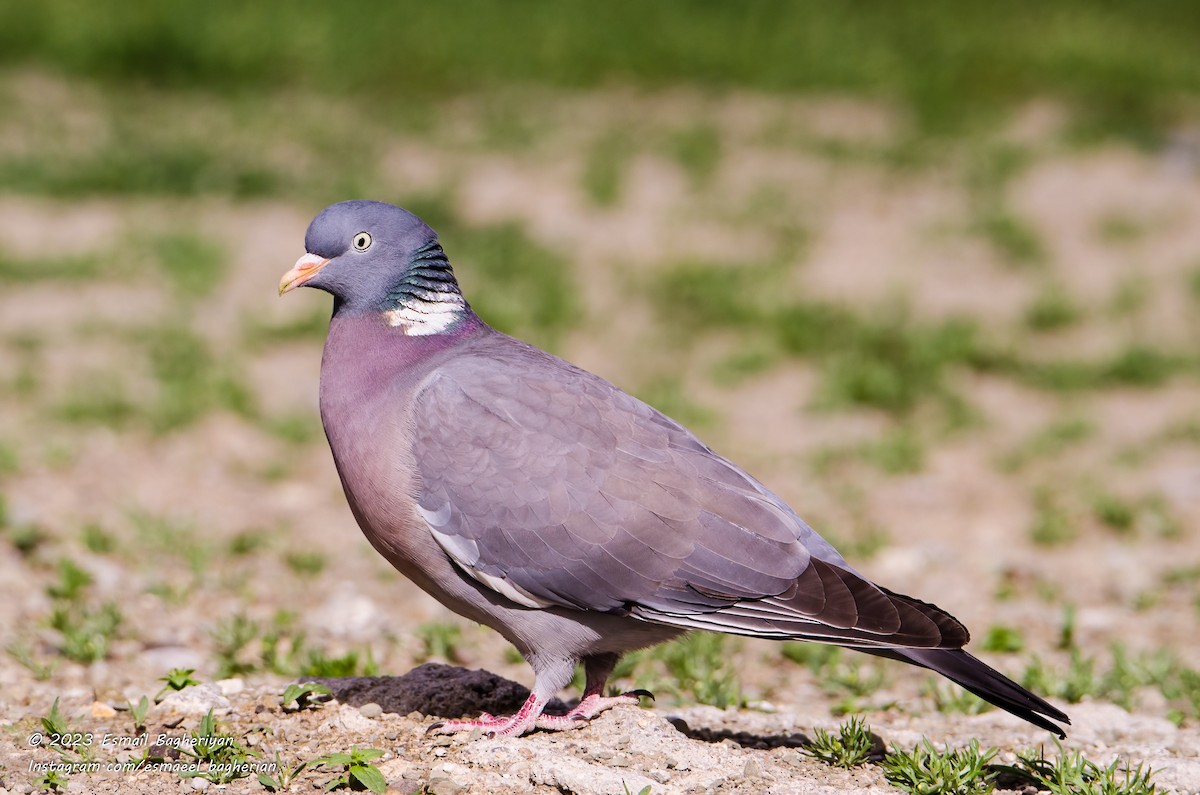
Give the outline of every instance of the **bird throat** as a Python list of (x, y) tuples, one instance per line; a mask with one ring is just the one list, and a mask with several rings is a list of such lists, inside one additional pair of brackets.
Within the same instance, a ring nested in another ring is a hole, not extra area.
[(387, 293), (384, 314), (389, 325), (400, 328), (408, 336), (426, 336), (450, 331), (469, 315), (470, 309), (460, 290), (448, 260), (440, 244), (434, 241), (417, 250), (401, 281)]

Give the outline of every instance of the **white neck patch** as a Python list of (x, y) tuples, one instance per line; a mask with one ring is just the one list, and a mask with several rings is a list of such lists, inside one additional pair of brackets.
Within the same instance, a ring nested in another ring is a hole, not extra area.
[(407, 336), (423, 336), (442, 333), (452, 326), (462, 315), (465, 309), (465, 302), (459, 294), (444, 294), (444, 298), (437, 301), (411, 300), (402, 306), (385, 312), (388, 324), (394, 327), (401, 327)]

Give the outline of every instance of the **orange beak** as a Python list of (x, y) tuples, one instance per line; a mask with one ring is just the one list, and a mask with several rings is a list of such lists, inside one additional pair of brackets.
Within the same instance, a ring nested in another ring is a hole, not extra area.
[(315, 254), (307, 253), (298, 259), (293, 268), (284, 274), (279, 285), (279, 292), (280, 296), (293, 289), (302, 285), (316, 275), (319, 270), (330, 261)]

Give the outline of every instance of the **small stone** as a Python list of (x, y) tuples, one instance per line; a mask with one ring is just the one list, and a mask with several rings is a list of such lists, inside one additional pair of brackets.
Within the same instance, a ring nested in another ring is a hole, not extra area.
[(453, 779), (447, 776), (438, 776), (431, 778), (426, 786), (426, 791), (432, 795), (457, 795), (463, 791), (463, 786)]
[(194, 777), (190, 779), (190, 786), (193, 791), (203, 791), (208, 789), (210, 785), (210, 781), (200, 777)]
[(592, 752), (589, 756), (596, 761), (604, 761), (613, 759), (615, 755), (612, 751), (604, 749), (600, 749)]
[(416, 721), (421, 721), (424, 719), (424, 715), (418, 711), (412, 711), (406, 715), (408, 719)]
[(90, 713), (93, 718), (102, 719), (114, 717), (117, 713), (113, 707), (106, 703), (99, 701), (94, 701), (90, 708)]
[(353, 732), (366, 733), (370, 732), (375, 728), (375, 724), (366, 717), (357, 709), (348, 705), (344, 705), (339, 710), (337, 714), (337, 720), (341, 728), (347, 731)]
[(358, 707), (360, 713), (365, 717), (371, 719), (379, 718), (383, 712), (382, 707), (377, 703), (373, 702), (369, 702)]
[(217, 681), (216, 685), (226, 697), (239, 694), (245, 690), (245, 683), (243, 679), (239, 678), (232, 678)]
[(452, 743), (452, 738), (447, 735), (437, 735), (431, 742), (432, 747), (449, 747)]
[(613, 767), (624, 768), (632, 767), (632, 760), (628, 757), (622, 756), (611, 759), (608, 764)]
[(210, 709), (216, 714), (226, 714), (230, 708), (230, 703), (214, 683), (202, 683), (169, 694), (153, 710), (158, 714), (173, 712), (182, 715), (204, 716)]
[(756, 759), (749, 759), (744, 768), (744, 776), (748, 778), (754, 778), (759, 777), (763, 774), (761, 768)]
[(779, 754), (779, 759), (786, 763), (794, 765), (800, 765), (804, 763), (805, 757), (802, 753), (794, 749), (787, 749)]

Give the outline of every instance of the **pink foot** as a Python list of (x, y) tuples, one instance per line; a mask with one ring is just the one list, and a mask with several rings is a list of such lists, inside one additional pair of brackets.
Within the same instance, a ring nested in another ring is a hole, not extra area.
[(540, 715), (535, 722), (537, 728), (549, 730), (560, 730), (580, 727), (603, 712), (616, 706), (627, 705), (635, 706), (639, 705), (641, 697), (655, 698), (649, 691), (639, 689), (615, 696), (604, 697), (597, 694), (587, 695), (578, 705), (562, 716)]
[(479, 729), (489, 736), (519, 736), (533, 729), (545, 703), (531, 694), (518, 712), (511, 717), (496, 717), (484, 712), (477, 720), (456, 720), (442, 721), (431, 725), (426, 729), (426, 733), (452, 734)]
[(498, 717), (485, 713), (475, 720), (455, 720), (443, 721), (430, 725), (425, 733), (451, 734), (478, 729), (491, 737), (504, 736), (520, 736), (536, 728), (555, 731), (580, 727), (604, 711), (620, 705), (638, 705), (640, 697), (654, 698), (652, 694), (644, 690), (637, 690), (615, 696), (603, 697), (596, 694), (588, 695), (574, 708), (563, 716), (552, 716), (541, 714), (545, 704), (532, 695), (515, 715), (508, 717)]

